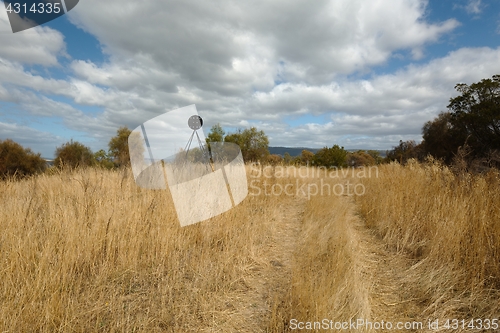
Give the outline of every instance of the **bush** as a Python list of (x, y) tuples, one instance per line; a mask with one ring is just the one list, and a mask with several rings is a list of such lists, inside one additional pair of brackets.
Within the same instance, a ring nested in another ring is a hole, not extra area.
[(0, 142), (0, 179), (3, 179), (14, 176), (22, 178), (31, 175), (44, 171), (46, 167), (46, 161), (41, 158), (40, 154), (36, 154), (28, 148), (24, 148), (19, 144), (9, 139)]
[(347, 157), (347, 165), (353, 167), (357, 167), (374, 165), (377, 164), (377, 163), (373, 156), (372, 157), (369, 153), (360, 150), (360, 151), (349, 153)]
[(342, 167), (346, 166), (346, 161), (348, 152), (344, 148), (334, 144), (331, 148), (325, 147), (319, 150), (314, 156), (313, 160), (316, 166), (335, 167)]
[(56, 157), (55, 162), (55, 166), (60, 168), (65, 167), (72, 168), (91, 166), (95, 165), (96, 161), (93, 153), (90, 148), (78, 142), (71, 141), (64, 144), (60, 147), (57, 148), (55, 153)]

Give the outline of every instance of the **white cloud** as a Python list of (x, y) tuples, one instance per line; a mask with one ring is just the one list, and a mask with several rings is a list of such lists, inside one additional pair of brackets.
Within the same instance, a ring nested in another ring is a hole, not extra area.
[(469, 0), (467, 5), (465, 7), (466, 11), (470, 14), (480, 14), (482, 11), (482, 1), (480, 0)]
[(0, 140), (12, 139), (26, 148), (31, 148), (33, 152), (46, 152), (41, 156), (47, 158), (52, 158), (56, 147), (61, 145), (62, 138), (59, 137), (46, 132), (40, 131), (28, 126), (22, 125), (15, 123), (6, 123), (0, 122)]
[[(160, 113), (195, 103), (211, 119), (207, 124), (219, 122), (228, 128), (255, 124), (267, 132), (273, 145), (317, 147), (337, 143), (345, 146), (389, 148), (401, 139), (418, 139), (422, 125), (446, 107), (447, 101), (454, 93), (453, 86), (460, 81), (473, 82), (497, 73), (500, 50), (485, 48), (457, 50), (442, 58), (425, 63), (426, 47), (454, 29), (459, 23), (453, 19), (432, 23), (426, 22), (426, 0), (403, 0), (239, 1), (202, 2), (191, 0), (173, 2), (159, 1), (138, 2), (111, 0), (105, 1), (89, 0), (79, 3), (78, 8), (68, 14), (70, 20), (96, 37), (109, 57), (107, 61), (99, 64), (76, 59), (70, 65), (70, 78), (54, 80), (30, 73), (22, 65), (32, 63), (36, 59), (45, 66), (57, 64), (57, 57), (64, 54), (64, 40), (61, 34), (49, 29), (30, 29), (42, 42), (28, 40), (29, 35), (14, 34), (20, 41), (5, 40), (15, 50), (9, 53), (0, 47), (0, 100), (17, 102), (30, 114), (40, 116), (51, 114), (63, 116), (66, 127), (88, 132), (90, 137), (100, 140), (102, 149), (119, 126), (126, 125), (132, 128)], [(403, 53), (420, 60), (421, 65), (413, 65), (391, 74), (369, 76), (373, 69), (395, 57), (404, 58)], [(284, 118), (303, 114), (325, 115), (325, 123), (304, 125), (292, 128), (284, 122)], [(102, 107), (103, 113), (90, 116), (70, 105), (57, 101), (57, 95), (71, 99), (75, 105)], [(27, 54), (22, 62), (16, 58), (23, 42), (42, 53), (38, 58)]]
[(151, 2), (134, 5), (118, 1), (100, 2), (89, 0), (80, 4), (72, 20), (97, 37), (116, 63), (123, 67), (132, 59), (145, 55), (150, 57), (154, 66), (177, 76), (193, 87), (226, 95), (246, 93), (252, 86), (261, 89), (271, 88), (277, 65), (281, 61), (281, 74), (286, 81), (301, 81), (317, 84), (328, 83), (337, 76), (364, 70), (387, 61), (394, 50), (411, 49), (416, 53), (427, 43), (436, 41), (439, 37), (455, 28), (459, 23), (452, 19), (436, 24), (429, 24), (422, 20), (425, 10), (425, 1), (376, 0), (308, 1), (233, 1), (225, 0), (201, 4), (195, 0), (178, 2)]
[(58, 64), (57, 55), (66, 55), (64, 39), (63, 35), (59, 32), (50, 28), (41, 26), (13, 34), (10, 25), (6, 11), (0, 9), (0, 58), (25, 64), (39, 64), (45, 66), (55, 66)]
[[(298, 128), (278, 128), (273, 131), (273, 126), (269, 126), (269, 130), (275, 140), (272, 144), (283, 145), (292, 142), (299, 145), (304, 138), (318, 142), (337, 142), (346, 145), (350, 141), (342, 136), (367, 136), (371, 138), (389, 136), (411, 137), (418, 140), (424, 123), (432, 119), (441, 111), (446, 110), (449, 98), (459, 94), (452, 88), (459, 82), (473, 83), (497, 73), (500, 60), (500, 49), (480, 48), (464, 48), (453, 52), (444, 58), (436, 59), (424, 65), (412, 65), (393, 74), (376, 76), (369, 80), (361, 80), (338, 82), (323, 86), (308, 86), (301, 84), (281, 84), (268, 93), (256, 92), (252, 110), (253, 118), (267, 120), (266, 115), (272, 111), (274, 115), (307, 114), (330, 114), (333, 120), (325, 124), (307, 125)], [(371, 140), (361, 141), (372, 146)], [(290, 132), (285, 136), (280, 136), (284, 132)]]

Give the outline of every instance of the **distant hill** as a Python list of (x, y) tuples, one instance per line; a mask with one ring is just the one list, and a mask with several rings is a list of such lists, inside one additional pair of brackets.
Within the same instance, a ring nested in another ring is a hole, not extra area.
[(274, 154), (283, 156), (287, 151), (292, 157), (301, 155), (302, 151), (305, 150), (311, 151), (311, 152), (315, 153), (320, 149), (316, 148), (312, 148), (296, 147), (269, 147), (270, 154)]
[[(293, 157), (301, 155), (302, 151), (305, 150), (312, 151), (310, 152), (316, 153), (321, 148), (316, 148), (296, 147), (269, 147), (270, 154), (274, 154), (283, 156), (287, 152)], [(377, 150), (382, 158), (386, 156), (386, 150)], [(350, 152), (354, 152), (359, 150), (361, 149), (345, 149)]]

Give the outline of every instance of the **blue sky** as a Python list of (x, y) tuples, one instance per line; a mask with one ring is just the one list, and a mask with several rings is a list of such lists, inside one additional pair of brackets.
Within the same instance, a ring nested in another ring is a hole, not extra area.
[(9, 138), (50, 158), (57, 147), (72, 139), (82, 142), (95, 150), (106, 149), (109, 140), (120, 126), (134, 128), (149, 119), (168, 111), (192, 104), (213, 123), (219, 122), (226, 129), (254, 126), (265, 131), (272, 146), (307, 147), (316, 148), (338, 144), (350, 149), (389, 149), (401, 140), (421, 140), (421, 126), (446, 108), (449, 99), (457, 94), (453, 87), (457, 82), (473, 83), (500, 73), (500, 3), (496, 1), (474, 0), (404, 0), (238, 1), (221, 0), (208, 3), (193, 0), (175, 1), (83, 0), (66, 15), (38, 27), (13, 34), (4, 7), (0, 7), (0, 140)]

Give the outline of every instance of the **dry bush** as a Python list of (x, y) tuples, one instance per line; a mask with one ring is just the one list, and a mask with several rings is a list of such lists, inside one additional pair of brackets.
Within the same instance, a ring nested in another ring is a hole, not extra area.
[(40, 155), (33, 152), (28, 148), (24, 148), (19, 144), (9, 139), (2, 141), (0, 139), (0, 179), (5, 179), (9, 178), (13, 179), (17, 178), (18, 179), (30, 176), (44, 171), (47, 165), (44, 159)]

